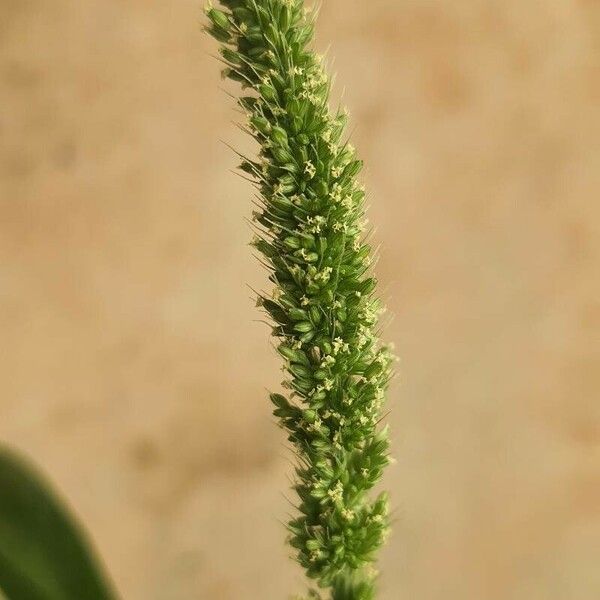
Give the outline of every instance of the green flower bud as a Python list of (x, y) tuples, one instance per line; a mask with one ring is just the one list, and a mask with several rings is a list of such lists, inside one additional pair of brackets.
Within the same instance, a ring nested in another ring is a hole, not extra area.
[(309, 315), (308, 314), (305, 310), (296, 308), (291, 308), (288, 313), (291, 319), (296, 320), (307, 320)]
[(230, 25), (229, 19), (225, 13), (219, 10), (210, 7), (207, 11), (207, 15), (214, 25), (226, 31), (229, 29)]
[(310, 423), (314, 423), (316, 419), (317, 415), (316, 411), (312, 410), (304, 410), (302, 414), (305, 421), (306, 421)]
[(301, 243), (299, 238), (297, 237), (289, 236), (285, 238), (284, 243), (288, 248), (293, 249), (298, 249), (301, 247)]
[(306, 367), (302, 365), (293, 363), (295, 364), (290, 364), (289, 371), (299, 378), (309, 379), (312, 375), (310, 370)]
[(278, 126), (274, 126), (272, 132), (271, 139), (277, 144), (284, 147), (288, 148), (288, 137), (286, 131), (282, 127)]
[(269, 134), (271, 130), (271, 126), (268, 120), (263, 117), (259, 116), (253, 116), (250, 120), (251, 124), (256, 130), (265, 135)]
[(260, 93), (263, 98), (270, 102), (275, 102), (279, 99), (276, 90), (270, 85), (264, 84), (260, 84), (258, 88)]
[(242, 64), (241, 57), (236, 51), (234, 51), (227, 47), (223, 47), (219, 50), (221, 54), (225, 60), (235, 65), (239, 65)]
[(301, 321), (303, 322), (296, 323), (294, 326), (294, 330), (303, 333), (311, 332), (313, 330), (313, 326), (311, 322), (309, 321)]

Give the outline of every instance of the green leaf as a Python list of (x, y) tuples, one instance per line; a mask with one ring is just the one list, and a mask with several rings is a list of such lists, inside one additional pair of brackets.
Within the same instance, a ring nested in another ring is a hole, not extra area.
[(8, 449), (0, 447), (0, 589), (9, 600), (114, 600), (116, 596), (102, 575), (86, 538), (64, 504), (51, 490), (39, 473), (26, 461)]

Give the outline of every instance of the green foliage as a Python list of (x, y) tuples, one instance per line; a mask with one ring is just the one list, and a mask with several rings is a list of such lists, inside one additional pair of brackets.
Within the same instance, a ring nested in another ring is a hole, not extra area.
[(287, 378), (282, 383), (288, 394), (271, 394), (274, 410), (298, 455), (295, 487), (298, 497), (298, 514), (289, 523), (290, 542), (307, 574), (323, 587), (331, 589), (331, 600), (370, 600), (373, 596), (373, 560), (388, 531), (388, 503), (386, 493), (373, 499), (369, 494), (389, 460), (387, 430), (378, 428), (385, 390), (391, 375), (392, 353), (379, 342), (376, 331), (381, 306), (374, 294), (376, 282), (370, 271), (372, 251), (365, 237), (364, 203), (365, 191), (356, 179), (363, 165), (343, 136), (347, 118), (346, 112), (329, 110), (330, 82), (317, 55), (310, 50), (315, 16), (304, 8), (302, 0), (221, 0), (221, 10), (208, 6), (209, 31), (221, 44), (221, 55), (226, 67), (222, 73), (249, 91), (238, 102), (248, 116), (247, 129), (260, 145), (258, 159), (245, 158), (240, 168), (252, 178), (259, 193), (259, 209), (252, 215), (257, 235), (254, 244), (264, 257), (273, 287), (272, 293), (259, 295), (259, 304), (270, 317)]
[(6, 449), (0, 447), (0, 598), (3, 592), (9, 600), (112, 600), (114, 595), (101, 574), (90, 551), (86, 540), (61, 502), (57, 499), (37, 473), (21, 459)]

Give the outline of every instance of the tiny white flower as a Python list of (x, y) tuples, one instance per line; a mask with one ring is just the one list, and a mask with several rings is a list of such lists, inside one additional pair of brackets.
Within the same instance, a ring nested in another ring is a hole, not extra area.
[(309, 179), (312, 179), (315, 175), (316, 173), (316, 169), (312, 162), (312, 161), (309, 160), (305, 165), (304, 172), (308, 175)]
[(354, 511), (350, 510), (352, 509), (345, 508), (341, 511), (343, 517), (348, 521), (352, 521), (354, 519), (355, 515)]

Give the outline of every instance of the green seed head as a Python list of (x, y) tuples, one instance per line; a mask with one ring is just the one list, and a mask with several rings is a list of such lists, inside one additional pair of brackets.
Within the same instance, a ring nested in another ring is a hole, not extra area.
[[(259, 306), (270, 316), (287, 378), (281, 383), (287, 394), (271, 394), (274, 410), (298, 455), (296, 472), (297, 514), (289, 523), (290, 543), (308, 576), (331, 591), (330, 600), (371, 600), (374, 596), (374, 559), (388, 532), (388, 494), (373, 498), (370, 493), (388, 462), (388, 431), (378, 429), (384, 396), (391, 374), (392, 356), (380, 343), (376, 331), (380, 304), (375, 297), (376, 281), (370, 272), (371, 248), (364, 241), (364, 189), (357, 179), (363, 165), (343, 136), (348, 115), (329, 110), (329, 80), (322, 67), (320, 58), (308, 47), (313, 35), (313, 15), (305, 11), (303, 0), (221, 0), (222, 10), (208, 7), (209, 31), (222, 45), (221, 54), (227, 65), (226, 76), (249, 90), (239, 101), (248, 118), (248, 129), (261, 147), (257, 158), (245, 158), (240, 168), (254, 180), (260, 195), (260, 207), (253, 217), (258, 236), (253, 245), (265, 258), (275, 290), (271, 298), (261, 294)], [(307, 597), (319, 600), (320, 594), (312, 590)]]

